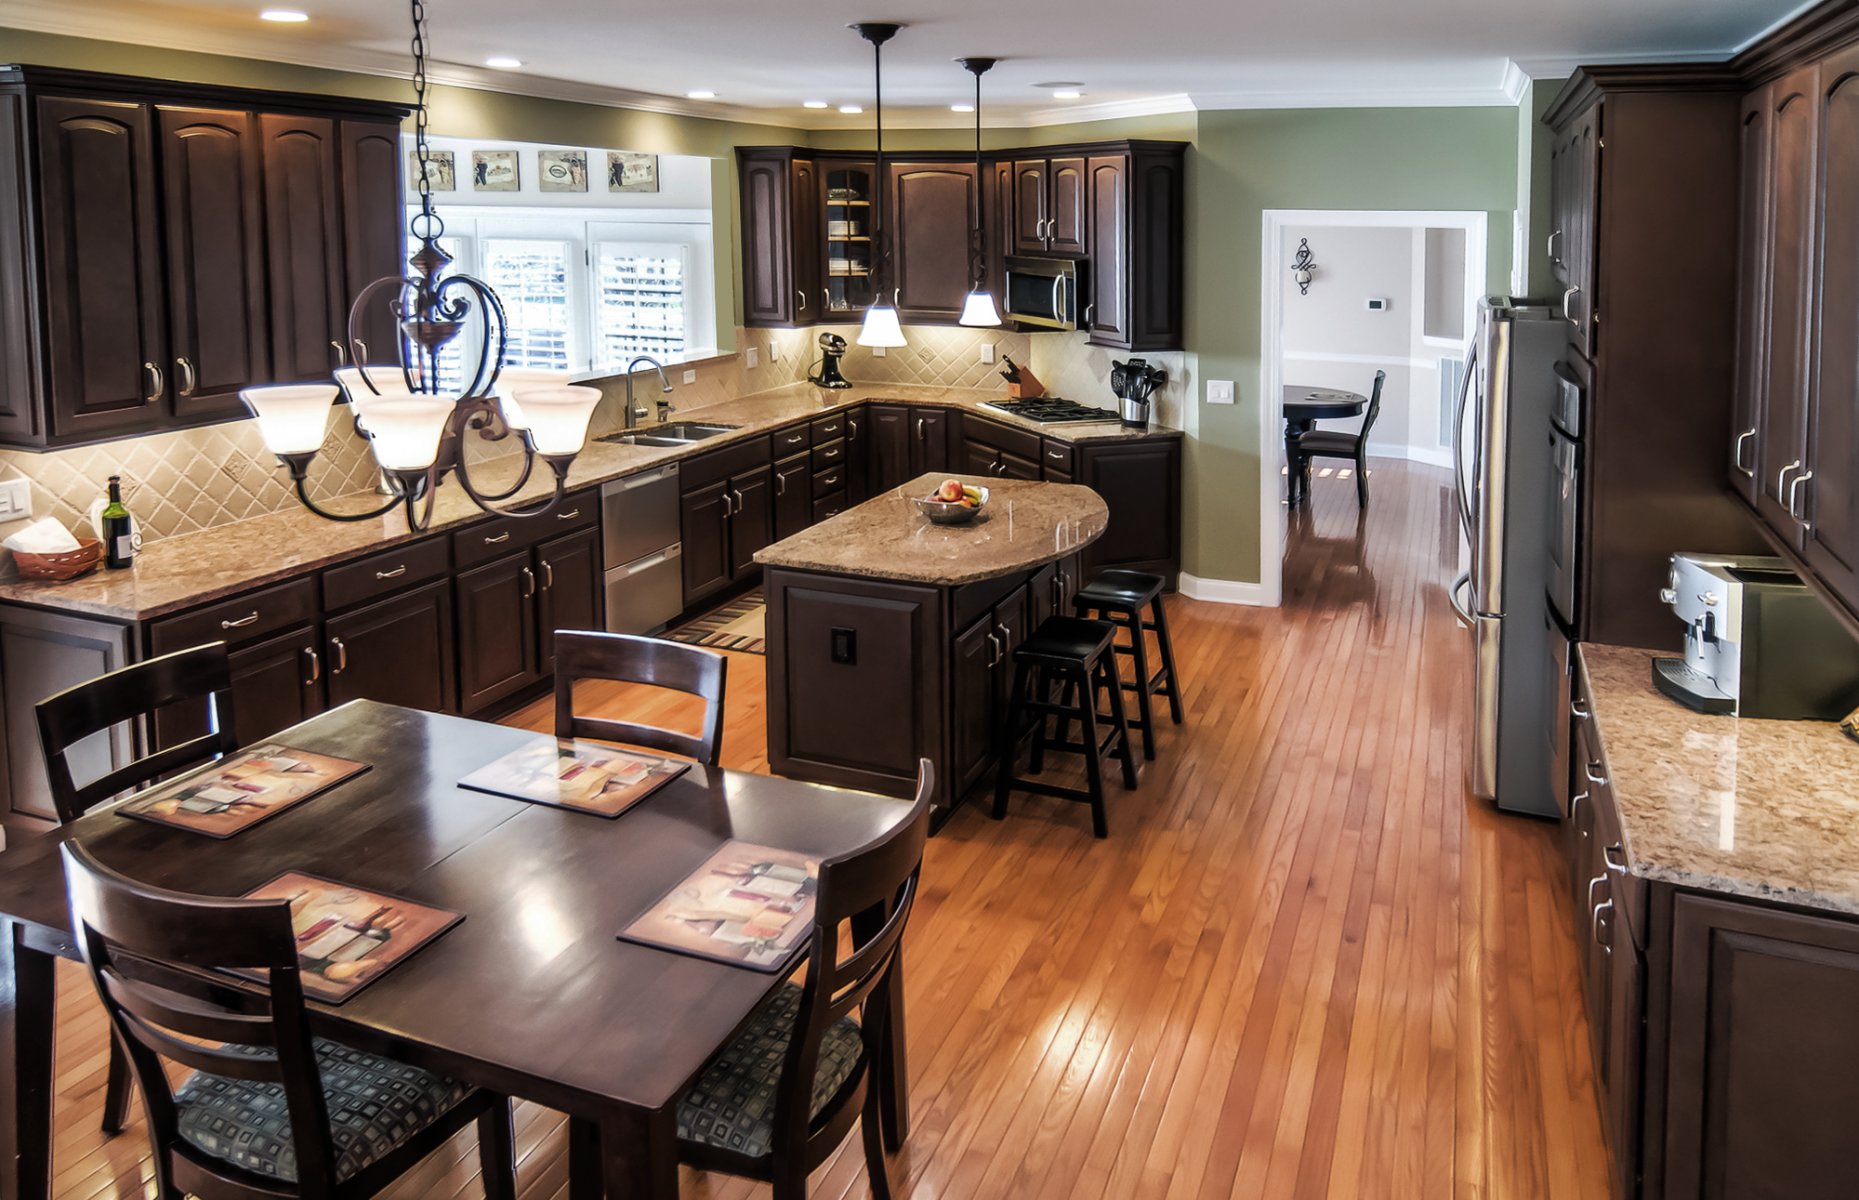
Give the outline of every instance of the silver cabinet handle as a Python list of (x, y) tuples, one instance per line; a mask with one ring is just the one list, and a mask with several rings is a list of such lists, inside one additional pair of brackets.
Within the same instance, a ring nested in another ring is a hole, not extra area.
[(154, 403), (160, 400), (164, 390), (164, 377), (160, 368), (151, 362), (144, 362), (144, 368), (149, 374), (152, 380), (152, 389), (145, 397), (145, 403)]
[(791, 447), (798, 446), (806, 443), (807, 437), (805, 433), (790, 433), (784, 435), (784, 447)]
[(260, 615), (257, 610), (245, 617), (235, 620), (222, 620), (220, 623), (223, 630), (228, 630), (248, 626), (258, 621)]
[(798, 309), (803, 310), (807, 307), (807, 299), (804, 290), (797, 288)]
[(348, 665), (345, 643), (338, 637), (330, 637), (330, 644), (336, 655), (336, 662), (331, 671), (332, 675), (339, 674), (346, 670)]
[(407, 568), (404, 564), (388, 572), (376, 571), (374, 576), (378, 580), (383, 580), (400, 577), (406, 573)]
[(1590, 793), (1583, 791), (1575, 794), (1570, 800), (1569, 813), (1569, 819), (1575, 822), (1579, 810), (1579, 806), (1582, 801), (1590, 799)]
[(1082, 323), (1087, 326), (1091, 325), (1095, 307), (1094, 302), (1087, 305), (1084, 312)]
[(1604, 942), (1600, 937), (1601, 914), (1605, 911), (1611, 913), (1615, 907), (1612, 898), (1595, 907), (1592, 919), (1592, 932), (1595, 943), (1603, 947), (1611, 957), (1612, 952), (1611, 915), (1609, 926), (1610, 931), (1608, 940)]
[(1054, 276), (1052, 286), (1052, 303), (1053, 315), (1055, 319), (1062, 319), (1064, 315), (1064, 301), (1063, 292), (1065, 281), (1063, 276)]
[(838, 447), (833, 449), (822, 451), (821, 457), (825, 460), (829, 460), (833, 458), (838, 457), (841, 451)]
[(995, 628), (999, 635), (1001, 648), (1001, 660), (1005, 661), (1009, 655), (1008, 647), (1011, 641), (1011, 632), (1006, 626), (997, 620), (995, 624)]
[(1066, 457), (1064, 453), (1055, 451), (1049, 451), (1048, 454), (1049, 458), (1056, 460), (1062, 460)]
[(181, 396), (191, 396), (196, 388), (197, 378), (195, 370), (189, 359), (185, 357), (176, 357), (176, 363), (180, 377), (184, 382), (178, 391)]
[(1593, 911), (1596, 907), (1595, 892), (1598, 887), (1607, 881), (1604, 873), (1590, 880), (1587, 891), (1587, 906)]
[(998, 665), (1003, 653), (1001, 644), (993, 632), (984, 635), (994, 652), (987, 665), (990, 670)]
[(361, 356), (361, 361), (365, 363), (369, 358), (369, 350), (366, 342), (358, 338), (353, 341)]
[(1798, 458), (1780, 469), (1778, 473), (1775, 493), (1777, 501), (1781, 501), (1787, 475), (1802, 466), (1802, 460)]
[(1574, 717), (1586, 720), (1590, 715), (1590, 710), (1583, 706), (1582, 698), (1578, 696), (1570, 699), (1570, 711)]
[[(1628, 872), (1622, 845), (1616, 844), (1603, 848), (1603, 854), (1604, 866), (1615, 873), (1624, 875)], [(1617, 853), (1620, 857), (1620, 861), (1616, 864), (1615, 857)]]
[(342, 367), (346, 365), (346, 352), (341, 343), (335, 340), (330, 340), (330, 344), (335, 353), (336, 367)]
[(314, 647), (305, 647), (305, 653), (309, 656), (311, 671), (309, 678), (304, 681), (306, 687), (312, 685), (321, 678), (321, 658)]
[(1588, 782), (1599, 785), (1606, 785), (1609, 781), (1605, 775), (1598, 773), (1599, 763), (1591, 761), (1585, 765), (1585, 772)]
[(536, 594), (537, 590), (535, 573), (529, 567), (524, 567), (519, 570), (525, 584), (524, 598), (531, 598)]
[(511, 535), (508, 530), (502, 534), (495, 536), (485, 536), (483, 539), (484, 544), (489, 545), (499, 544), (508, 541)]
[(916, 423), (916, 435), (919, 441), (925, 440), (924, 428), (925, 424), (925, 418), (919, 417)]
[(848, 438), (856, 438), (858, 435), (858, 426), (856, 418), (847, 418)]
[(787, 479), (788, 477), (786, 473), (777, 473), (776, 477), (777, 489), (777, 496), (784, 496), (786, 492)]
[(1748, 477), (1754, 478), (1754, 470), (1743, 465), (1743, 447), (1747, 440), (1756, 435), (1757, 429), (1753, 427), (1737, 435), (1733, 444), (1733, 466)]
[(540, 560), (539, 565), (542, 572), (542, 590), (551, 590), (553, 586), (552, 564), (547, 560)]
[(580, 516), (579, 508), (566, 512), (557, 514), (557, 520), (569, 520), (574, 519)]
[(1796, 476), (1789, 485), (1788, 508), (1789, 515), (1805, 526), (1809, 523), (1800, 514), (1797, 507), (1798, 495), (1801, 485), (1814, 478), (1813, 470), (1809, 469)]
[(1564, 294), (1564, 300), (1565, 318), (1572, 323), (1579, 324), (1572, 312), (1571, 300), (1581, 291), (1580, 285), (1568, 287)]

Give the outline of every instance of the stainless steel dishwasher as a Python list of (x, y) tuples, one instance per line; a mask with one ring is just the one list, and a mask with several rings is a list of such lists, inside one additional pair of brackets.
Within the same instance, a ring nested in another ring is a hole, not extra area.
[(682, 609), (681, 547), (679, 517), (679, 466), (675, 463), (606, 483), (601, 490), (607, 630), (647, 635), (661, 631)]

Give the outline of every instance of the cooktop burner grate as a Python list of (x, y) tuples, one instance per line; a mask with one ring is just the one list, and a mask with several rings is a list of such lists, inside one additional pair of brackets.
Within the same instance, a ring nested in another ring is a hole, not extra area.
[(981, 402), (980, 407), (991, 409), (1043, 424), (1099, 422), (1119, 420), (1116, 411), (1096, 407), (1057, 397), (1043, 397), (1034, 399), (1011, 399)]

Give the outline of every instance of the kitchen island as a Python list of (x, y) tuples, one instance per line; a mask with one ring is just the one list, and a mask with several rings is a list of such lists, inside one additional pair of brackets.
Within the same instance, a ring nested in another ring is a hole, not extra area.
[[(769, 764), (777, 775), (906, 797), (912, 793), (919, 757), (935, 763), (938, 820), (991, 779), (997, 755), (995, 735), (1004, 711), (1013, 650), (1050, 614), (1067, 611), (1080, 581), (1079, 552), (1104, 534), (1110, 511), (1095, 491), (1076, 485), (929, 473), (756, 553), (765, 571)], [(989, 501), (972, 523), (934, 526), (911, 501), (929, 494), (947, 477), (990, 489)]]

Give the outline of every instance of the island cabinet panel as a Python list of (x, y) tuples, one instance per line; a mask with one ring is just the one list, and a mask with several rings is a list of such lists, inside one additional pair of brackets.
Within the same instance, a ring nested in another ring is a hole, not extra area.
[(455, 647), (451, 580), (426, 585), (326, 621), (324, 654), (329, 704), (333, 707), (360, 698), (441, 712), (458, 712), (454, 668)]
[(1124, 445), (1087, 445), (1077, 449), (1077, 482), (1099, 493), (1111, 511), (1104, 535), (1083, 552), (1088, 575), (1111, 567), (1164, 574), (1173, 589), (1180, 567), (1180, 441), (1158, 437)]
[(327, 378), (333, 369), (343, 365), (346, 318), (338, 143), (333, 119), (267, 114), (261, 116), (275, 373), (280, 380), (313, 380)]

